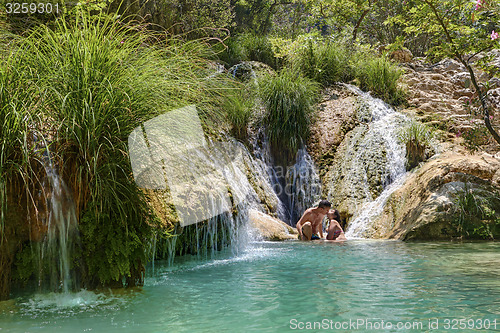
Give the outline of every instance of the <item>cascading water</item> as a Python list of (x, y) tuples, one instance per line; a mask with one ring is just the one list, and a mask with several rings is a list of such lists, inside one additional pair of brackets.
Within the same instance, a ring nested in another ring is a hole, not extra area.
[[(39, 288), (47, 288), (46, 283), (49, 283), (48, 288), (53, 291), (63, 292), (66, 293), (75, 289), (75, 280), (71, 274), (71, 258), (75, 247), (78, 243), (79, 237), (75, 205), (70, 191), (62, 179), (58, 174), (54, 166), (48, 149), (45, 149), (45, 153), (41, 159), (46, 175), (46, 182), (43, 190), (46, 212), (42, 218), (42, 224), (46, 226), (46, 232), (38, 246), (38, 254)], [(48, 281), (45, 280), (48, 275)]]
[[(357, 206), (346, 233), (347, 238), (370, 237), (370, 225), (374, 218), (380, 214), (389, 196), (404, 183), (407, 174), (405, 166), (406, 161), (405, 148), (397, 139), (398, 130), (409, 121), (407, 117), (399, 113), (379, 99), (375, 98), (353, 86), (348, 85), (347, 88), (356, 93), (369, 112), (365, 115), (365, 124), (363, 129), (354, 133), (344, 148), (352, 154), (353, 158), (344, 160), (339, 169), (343, 172), (335, 175), (341, 180), (344, 187), (350, 185), (358, 191)], [(335, 196), (333, 192), (339, 188), (333, 187), (328, 196)], [(355, 196), (352, 192), (345, 197), (350, 198)]]
[[(185, 220), (183, 225), (178, 227), (174, 236), (166, 239), (164, 244), (160, 244), (164, 252), (157, 256), (168, 259), (172, 263), (176, 250), (176, 244), (181, 237), (183, 243), (181, 253), (195, 254), (201, 259), (212, 258), (219, 251), (227, 247), (235, 256), (250, 242), (250, 231), (247, 224), (249, 208), (263, 211), (259, 197), (249, 182), (250, 176), (253, 183), (262, 184), (265, 177), (256, 166), (258, 165), (243, 144), (231, 138), (227, 138), (222, 142), (215, 142), (209, 139), (206, 145), (197, 147), (188, 151), (188, 156), (175, 156), (190, 162), (183, 164), (178, 158), (174, 161), (162, 161), (169, 170), (169, 178), (175, 177), (181, 181), (176, 181), (176, 187), (170, 185), (169, 187), (177, 212)], [(151, 254), (156, 254), (158, 238), (153, 238)], [(172, 170), (176, 167), (169, 162), (177, 163), (182, 166), (181, 170)], [(193, 223), (193, 217), (198, 220)], [(187, 178), (191, 181), (184, 183)]]
[(271, 152), (270, 145), (263, 127), (260, 127), (254, 134), (252, 140), (253, 152), (256, 159), (263, 169), (266, 170), (267, 178), (278, 201), (277, 215), (282, 220), (293, 226), (298, 220), (306, 209), (313, 206), (319, 199), (321, 194), (321, 182), (312, 158), (303, 145), (297, 152), (296, 155), (295, 163), (289, 166), (283, 166), (275, 165)]
[(321, 186), (321, 182), (313, 161), (312, 158), (304, 147), (298, 150), (295, 164), (287, 170), (285, 190), (288, 201), (286, 205), (289, 209), (290, 214), (288, 220), (293, 226), (299, 220), (304, 211), (308, 208), (312, 207), (314, 203), (320, 199), (322, 189)]

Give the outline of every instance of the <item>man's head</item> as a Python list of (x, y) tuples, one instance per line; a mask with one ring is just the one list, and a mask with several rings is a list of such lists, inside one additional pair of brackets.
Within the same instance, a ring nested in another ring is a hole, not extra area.
[(331, 203), (329, 201), (325, 200), (321, 200), (318, 205), (318, 208), (322, 209), (324, 211), (324, 215), (325, 214), (329, 211), (331, 207)]

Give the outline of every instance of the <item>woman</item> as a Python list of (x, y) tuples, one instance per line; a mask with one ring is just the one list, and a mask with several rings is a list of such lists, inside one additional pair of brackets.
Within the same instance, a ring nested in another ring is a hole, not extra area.
[(330, 210), (326, 215), (329, 220), (329, 224), (327, 230), (327, 234), (326, 239), (329, 240), (347, 240), (345, 236), (344, 232), (340, 224), (340, 216), (338, 210)]

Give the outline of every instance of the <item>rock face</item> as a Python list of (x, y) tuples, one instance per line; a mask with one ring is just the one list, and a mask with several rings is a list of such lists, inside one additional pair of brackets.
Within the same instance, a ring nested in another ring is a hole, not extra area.
[[(459, 136), (472, 127), (470, 113), (471, 98), (476, 97), (469, 74), (463, 65), (453, 59), (446, 59), (434, 64), (427, 64), (421, 58), (406, 64), (404, 80), (407, 87), (409, 107), (405, 111), (416, 117), (422, 122), (427, 123), (447, 132), (449, 138), (453, 140), (454, 136)], [(476, 78), (480, 84), (488, 82), (492, 89), (488, 93), (490, 111), (494, 128), (500, 129), (500, 78), (491, 78), (485, 73), (475, 69)], [(493, 57), (492, 66), (500, 65), (500, 50), (494, 50), (490, 52)]]
[[(470, 155), (465, 155), (453, 152), (448, 152), (435, 157), (409, 176), (404, 185), (393, 193), (387, 202), (382, 213), (372, 225), (371, 236), (377, 238), (391, 238), (407, 240), (419, 239), (423, 240), (436, 239), (446, 240), (461, 237), (459, 216), (460, 208), (457, 199), (467, 187), (477, 203), (487, 203), (491, 210), (491, 222), (483, 221), (490, 224), (489, 228), (493, 236), (500, 237), (500, 226), (496, 225), (500, 220), (500, 158), (496, 158), (486, 154), (482, 156)], [(473, 217), (482, 220), (479, 216)]]
[[(335, 91), (327, 91), (327, 96), (335, 96), (328, 99), (320, 105), (316, 122), (308, 146), (320, 169), (323, 187), (323, 196), (332, 202), (333, 206), (339, 210), (342, 220), (349, 219), (358, 212), (364, 203), (375, 199), (398, 172), (396, 165), (404, 151), (401, 146), (394, 150), (396, 129), (407, 121), (406, 117), (389, 108), (384, 103), (358, 91), (351, 86), (338, 86)], [(404, 171), (404, 160), (401, 164)]]
[(297, 231), (282, 221), (264, 213), (251, 209), (249, 212), (249, 217), (250, 223), (256, 230), (258, 234), (263, 240), (280, 241), (291, 239), (297, 239)]
[(313, 158), (321, 165), (329, 162), (328, 159), (332, 158), (336, 151), (336, 149), (344, 139), (345, 135), (355, 127), (357, 123), (356, 118), (356, 100), (355, 95), (342, 87), (339, 86), (328, 88), (324, 91), (322, 101), (318, 106), (317, 116), (311, 128), (311, 133), (308, 147)]

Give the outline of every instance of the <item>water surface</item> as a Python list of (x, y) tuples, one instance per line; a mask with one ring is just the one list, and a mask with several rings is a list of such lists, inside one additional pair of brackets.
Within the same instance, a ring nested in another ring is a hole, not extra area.
[[(441, 331), (451, 330), (451, 325), (470, 325), (467, 331), (495, 331), (494, 320), (497, 320), (496, 331), (500, 331), (500, 243), (406, 243), (395, 241), (350, 241), (343, 243), (318, 242), (308, 243), (295, 241), (282, 243), (268, 242), (254, 243), (237, 256), (221, 253), (219, 257), (209, 260), (178, 258), (173, 266), (156, 261), (154, 268), (150, 267), (144, 287), (131, 290), (117, 290), (102, 292), (81, 291), (75, 294), (41, 294), (20, 296), (8, 302), (0, 302), (0, 332), (267, 332), (286, 332), (309, 328), (313, 331), (329, 330), (358, 332), (369, 331), (400, 332), (409, 330), (396, 328), (397, 323), (416, 325), (414, 331), (429, 331), (431, 323)], [(484, 324), (489, 322), (489, 330), (484, 330)]]

